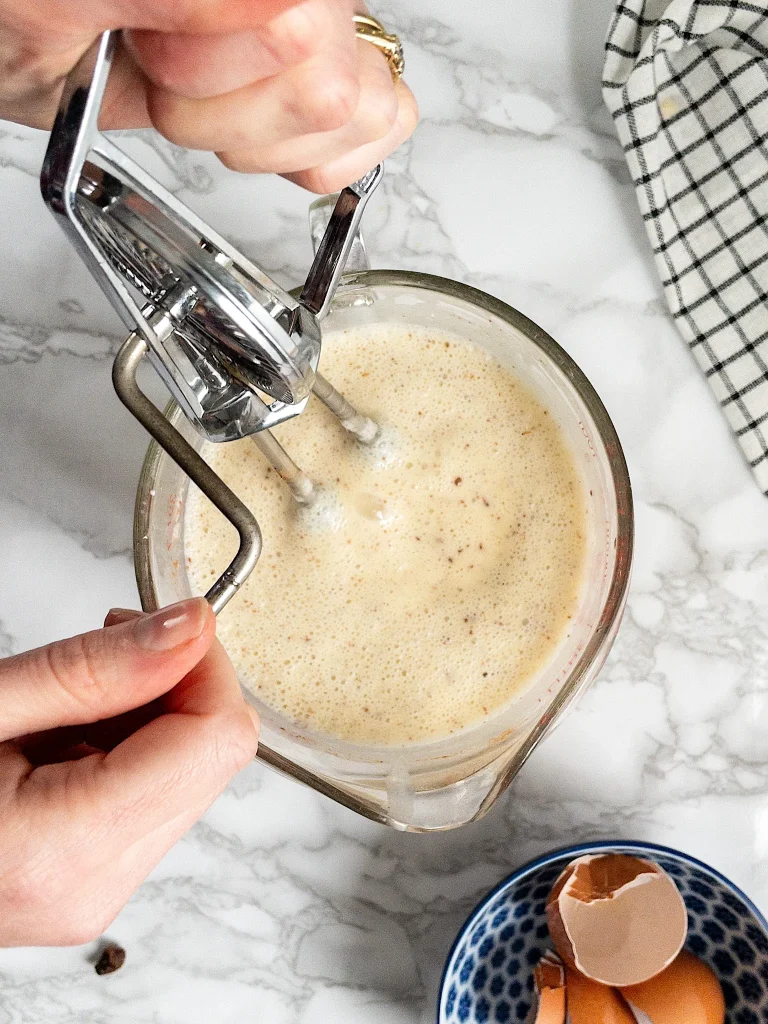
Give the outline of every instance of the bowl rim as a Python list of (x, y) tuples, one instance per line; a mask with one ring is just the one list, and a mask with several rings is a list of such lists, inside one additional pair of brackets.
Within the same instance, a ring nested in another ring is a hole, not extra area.
[(659, 844), (637, 840), (601, 840), (563, 847), (537, 857), (525, 863), (503, 879), (478, 902), (460, 927), (447, 955), (439, 981), (437, 1003), (436, 1024), (444, 1024), (442, 1013), (443, 1000), (448, 972), (457, 949), (472, 926), (491, 901), (503, 890), (538, 869), (566, 857), (573, 858), (596, 851), (613, 850), (617, 852), (628, 850), (649, 852), (679, 860), (701, 869), (721, 883), (744, 903), (768, 937), (768, 919), (749, 896), (721, 872), (697, 858), (682, 851)]

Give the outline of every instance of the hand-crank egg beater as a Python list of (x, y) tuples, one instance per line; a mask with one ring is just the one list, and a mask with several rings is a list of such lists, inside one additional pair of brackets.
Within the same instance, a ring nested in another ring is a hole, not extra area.
[(321, 322), (329, 307), (353, 243), (365, 205), (382, 177), (381, 164), (340, 193), (299, 298), (294, 298), (192, 212), (98, 130), (98, 118), (118, 35), (108, 30), (85, 54), (67, 79), (41, 173), (42, 196), (131, 333), (115, 357), (113, 383), (122, 402), (239, 531), (240, 547), (235, 557), (206, 595), (216, 613), (230, 600), (254, 568), (261, 550), (261, 535), (255, 518), (137, 386), (136, 372), (145, 355), (189, 420), (208, 441), (223, 442), (251, 436), (301, 503), (312, 499), (313, 485), (271, 433), (271, 428), (302, 412), (314, 393), (358, 440), (369, 444), (377, 434), (376, 424), (358, 413), (318, 370), (321, 348)]

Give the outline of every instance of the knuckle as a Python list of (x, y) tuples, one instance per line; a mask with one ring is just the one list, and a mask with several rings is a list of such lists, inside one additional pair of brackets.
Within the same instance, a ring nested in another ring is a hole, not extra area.
[(404, 130), (409, 137), (417, 126), (419, 119), (419, 110), (417, 101), (413, 93), (406, 87), (402, 87), (399, 99), (399, 119), (403, 125)]
[(53, 644), (45, 649), (46, 666), (49, 674), (59, 688), (72, 700), (89, 710), (93, 710), (101, 705), (110, 682), (98, 657), (91, 638), (88, 634), (75, 637), (63, 644)]
[(194, 86), (195, 79), (193, 74), (171, 61), (159, 60), (152, 65), (152, 78), (153, 84), (163, 91), (182, 94), (188, 94)]
[(167, 90), (159, 87), (150, 87), (147, 91), (147, 106), (150, 118), (155, 129), (172, 143), (181, 147), (194, 148), (194, 141), (186, 126), (186, 118), (182, 116), (183, 101)]
[(361, 119), (361, 129), (367, 141), (375, 141), (383, 138), (389, 133), (396, 123), (399, 111), (397, 96), (393, 87), (374, 90), (361, 107), (359, 115)]
[(288, 66), (302, 63), (318, 53), (323, 48), (332, 32), (334, 22), (330, 9), (326, 3), (309, 0), (286, 11), (282, 17), (276, 19), (275, 29), (272, 45), (275, 54), (284, 66)]
[(227, 717), (219, 723), (214, 736), (216, 760), (229, 775), (236, 773), (246, 766), (256, 755), (258, 743), (258, 737), (249, 716), (244, 711)]
[(13, 920), (26, 921), (37, 930), (43, 927), (46, 931), (40, 937), (58, 944), (76, 944), (82, 927), (82, 922), (73, 920), (71, 916), (62, 911), (62, 902), (68, 895), (55, 872), (48, 871), (43, 874), (31, 867), (22, 867), (12, 877), (3, 879), (3, 903)]
[(36, 873), (27, 865), (3, 877), (2, 889), (3, 893), (3, 903), (12, 918), (42, 910), (48, 911), (49, 907), (45, 892), (46, 886), (44, 880), (37, 877)]
[(216, 154), (221, 163), (228, 169), (239, 173), (248, 174), (261, 173), (267, 169), (258, 154), (248, 149), (240, 150), (229, 150), (218, 152)]
[(339, 175), (327, 170), (323, 165), (300, 172), (300, 182), (301, 186), (311, 192), (321, 195), (327, 195), (339, 191), (350, 182)]
[(158, 86), (169, 89), (173, 89), (183, 83), (185, 64), (177, 59), (176, 48), (178, 44), (178, 37), (165, 33), (151, 31), (133, 30), (128, 37), (130, 47), (137, 55), (143, 69), (150, 75), (153, 82)]
[(331, 69), (317, 65), (305, 70), (293, 106), (306, 131), (310, 133), (319, 133), (337, 130), (347, 125), (354, 115), (357, 107), (360, 91), (359, 83), (355, 75), (339, 66)]

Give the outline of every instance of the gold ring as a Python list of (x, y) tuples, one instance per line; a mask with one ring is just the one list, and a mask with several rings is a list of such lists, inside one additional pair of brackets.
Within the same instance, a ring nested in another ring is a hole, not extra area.
[(387, 33), (383, 25), (375, 18), (367, 14), (354, 14), (353, 18), (356, 36), (376, 46), (385, 56), (394, 80), (396, 81), (402, 76), (404, 69), (404, 56), (401, 41), (397, 35)]

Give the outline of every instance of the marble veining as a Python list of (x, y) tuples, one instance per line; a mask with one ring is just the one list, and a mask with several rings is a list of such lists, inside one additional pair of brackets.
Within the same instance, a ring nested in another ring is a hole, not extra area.
[[(402, 835), (365, 821), (255, 763), (239, 776), (196, 828), (168, 855), (109, 930), (129, 953), (122, 971), (99, 979), (91, 968), (92, 948), (0, 951), (0, 1024), (240, 1024), (424, 1024), (433, 1020), (438, 978), (454, 933), (477, 899), (520, 862), (559, 845), (601, 838), (640, 838), (676, 846), (714, 864), (768, 911), (768, 506), (752, 480), (715, 402), (667, 314), (619, 146), (600, 97), (601, 48), (611, 0), (488, 0), (483, 5), (393, 0), (375, 10), (405, 38), (409, 75), (424, 115), (416, 137), (388, 162), (386, 179), (365, 217), (368, 245), (374, 266), (407, 268), (456, 277), (508, 300), (551, 332), (578, 361), (605, 400), (625, 446), (637, 502), (637, 557), (625, 623), (601, 679), (528, 763), (512, 789), (485, 820), (456, 832), (427, 837)], [(146, 438), (112, 393), (109, 374), (122, 327), (38, 198), (37, 177), (45, 143), (43, 134), (2, 123), (0, 130), (0, 216), (6, 248), (0, 287), (0, 654), (10, 653), (97, 625), (109, 605), (137, 605), (130, 555), (132, 504)], [(136, 136), (123, 140), (156, 176), (284, 284), (298, 283), (310, 260), (305, 194), (281, 179), (238, 177), (202, 154), (180, 152), (161, 140)]]

